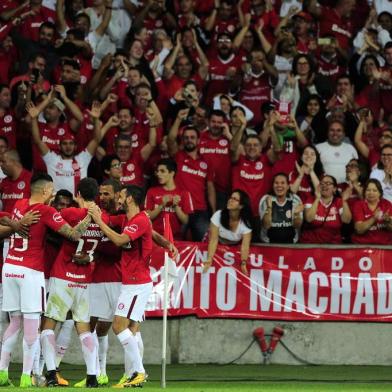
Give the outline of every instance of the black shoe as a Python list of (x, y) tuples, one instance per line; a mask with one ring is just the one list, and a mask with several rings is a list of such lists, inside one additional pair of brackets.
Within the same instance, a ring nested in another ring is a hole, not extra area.
[(51, 370), (53, 371), (48, 371), (46, 375), (47, 387), (57, 387), (58, 385), (57, 379), (56, 370)]
[(98, 382), (96, 376), (97, 375), (87, 375), (86, 378), (86, 387), (89, 388), (98, 388)]

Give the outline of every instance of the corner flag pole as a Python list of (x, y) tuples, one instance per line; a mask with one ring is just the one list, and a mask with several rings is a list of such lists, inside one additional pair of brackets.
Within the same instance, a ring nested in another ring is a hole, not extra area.
[[(169, 260), (170, 256), (167, 250), (165, 251), (164, 266), (164, 274), (163, 278), (164, 282), (163, 301), (163, 318), (162, 341), (162, 348), (161, 371), (161, 388), (166, 388), (166, 364), (167, 342), (167, 323), (169, 287), (168, 278), (168, 270)], [(168, 214), (164, 214), (164, 237), (169, 241), (173, 242), (173, 237)]]

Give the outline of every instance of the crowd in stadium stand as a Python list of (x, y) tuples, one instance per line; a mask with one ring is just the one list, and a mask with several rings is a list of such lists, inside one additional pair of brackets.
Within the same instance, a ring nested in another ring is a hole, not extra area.
[(29, 0), (3, 0), (0, 5), (0, 150), (2, 210), (10, 213), (16, 200), (30, 196), (29, 182), (33, 172), (47, 172), (54, 180), (55, 191), (75, 193), (78, 182), (89, 175), (100, 183), (109, 179), (141, 186), (147, 191), (145, 207), (157, 231), (163, 234), (163, 215), (169, 213), (175, 238), (197, 241), (210, 239), (209, 262), (213, 256), (217, 243), (259, 242), (276, 243), (327, 243), (392, 244), (392, 2), (385, 0), (284, 0)]

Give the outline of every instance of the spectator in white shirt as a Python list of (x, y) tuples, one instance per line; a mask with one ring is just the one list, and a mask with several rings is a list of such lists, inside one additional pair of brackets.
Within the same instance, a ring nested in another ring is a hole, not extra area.
[(380, 160), (376, 168), (371, 171), (370, 178), (373, 179), (377, 179), (381, 184), (383, 191), (383, 198), (387, 199), (388, 201), (392, 202), (392, 144), (387, 144), (382, 147), (380, 154)]
[[(83, 151), (76, 155), (76, 145), (74, 135), (68, 132), (61, 136), (59, 147), (60, 154), (50, 150), (47, 145), (43, 142), (40, 136), (38, 122), (39, 110), (33, 103), (27, 104), (27, 110), (31, 118), (32, 133), (33, 139), (39, 150), (46, 165), (48, 173), (53, 178), (54, 190), (65, 189), (75, 194), (79, 181), (87, 176), (87, 170), (91, 160), (103, 136), (112, 125), (112, 117), (105, 126), (101, 129), (101, 124), (99, 120), (101, 113), (101, 105), (96, 101), (89, 113), (94, 125), (94, 137)], [(52, 100), (52, 94), (48, 94), (47, 100)]]
[(320, 154), (320, 158), (324, 168), (325, 174), (333, 176), (337, 181), (339, 183), (344, 182), (345, 178), (345, 168), (348, 162), (353, 158), (358, 159), (358, 154), (355, 148), (351, 144), (344, 142), (345, 134), (344, 123), (334, 120), (329, 124), (327, 141), (316, 145), (316, 147)]

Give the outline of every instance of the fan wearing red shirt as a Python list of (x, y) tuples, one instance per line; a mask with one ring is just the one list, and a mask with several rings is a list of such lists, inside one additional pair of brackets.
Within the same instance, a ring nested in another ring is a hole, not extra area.
[(149, 189), (147, 193), (145, 207), (153, 223), (154, 230), (163, 235), (164, 233), (164, 215), (168, 214), (173, 235), (176, 240), (182, 240), (182, 225), (188, 224), (189, 214), (193, 213), (193, 207), (190, 193), (177, 187), (174, 179), (177, 169), (176, 163), (170, 159), (163, 159), (158, 162), (156, 172), (156, 176), (160, 185)]
[(218, 2), (219, 6), (214, 8), (209, 16), (204, 20), (205, 30), (210, 31), (215, 33), (215, 35), (222, 33), (226, 33), (233, 34), (239, 24), (238, 17), (234, 15), (235, 7), (233, 2), (226, 0), (222, 0)]
[(120, 180), (123, 185), (135, 185), (142, 186), (144, 183), (144, 166), (146, 161), (150, 156), (154, 149), (156, 144), (156, 128), (152, 127), (150, 129), (150, 138), (148, 143), (140, 150), (133, 150), (131, 137), (124, 135), (119, 135), (115, 141), (115, 152), (120, 161), (122, 172)]
[(149, 267), (152, 250), (152, 227), (148, 215), (142, 209), (144, 199), (143, 190), (136, 186), (127, 186), (120, 192), (119, 203), (124, 209), (128, 220), (121, 234), (117, 233), (104, 223), (99, 209), (95, 209), (92, 214), (93, 219), (100, 227), (104, 233), (115, 245), (123, 247), (121, 260), (122, 276), (122, 287), (113, 322), (113, 329), (124, 349), (126, 360), (133, 364), (134, 374), (127, 374), (128, 378), (121, 386), (130, 387), (141, 384), (145, 379), (145, 370), (142, 363), (142, 359), (139, 351), (136, 336), (139, 324), (142, 320), (147, 302), (152, 290), (153, 285), (151, 280)]
[[(242, 64), (242, 59), (240, 55), (236, 55), (233, 50), (233, 43), (231, 35), (227, 33), (222, 33), (217, 36), (217, 47), (213, 49), (214, 53), (210, 56), (209, 75), (209, 80), (206, 91), (205, 102), (209, 105), (213, 100), (214, 96), (218, 94), (225, 94), (229, 92), (229, 85), (236, 75)], [(218, 53), (215, 53), (216, 49)]]
[(191, 57), (185, 54), (178, 54), (182, 49), (181, 41), (178, 40), (176, 45), (172, 53), (165, 62), (163, 76), (167, 91), (167, 96), (171, 99), (175, 97), (188, 81), (192, 80), (196, 82), (198, 88), (201, 89), (208, 74), (208, 69), (207, 65), (202, 66), (200, 65), (197, 71), (194, 70), (195, 66), (192, 61)]
[(119, 121), (118, 126), (110, 129), (104, 138), (105, 150), (107, 154), (113, 154), (115, 151), (115, 142), (119, 135), (125, 135), (132, 138), (132, 150), (139, 150), (143, 147), (139, 145), (142, 143), (139, 139), (141, 135), (135, 132), (134, 127), (134, 120), (133, 111), (129, 108), (123, 108), (118, 111), (117, 116)]
[(364, 199), (357, 202), (353, 208), (353, 217), (355, 233), (351, 237), (353, 243), (360, 244), (390, 245), (392, 240), (392, 204), (387, 200), (383, 198), (383, 190), (380, 182), (376, 179), (369, 179), (365, 185), (364, 190)]
[[(90, 298), (89, 285), (92, 279), (94, 252), (104, 235), (96, 223), (90, 222), (86, 230), (77, 242), (65, 240), (62, 245), (52, 268), (49, 284), (49, 294), (46, 311), (43, 320), (41, 338), (43, 350), (47, 371), (47, 382), (49, 386), (57, 385), (56, 368), (56, 355), (55, 348), (52, 344), (55, 338), (54, 332), (57, 322), (65, 322), (68, 312), (72, 310), (72, 316), (81, 342), (83, 355), (87, 368), (86, 386), (97, 386), (96, 373), (96, 362), (97, 348), (90, 330), (90, 314), (89, 310)], [(74, 227), (80, 222), (88, 216), (88, 208), (98, 195), (98, 185), (95, 179), (89, 178), (83, 178), (77, 186), (79, 208), (66, 208), (61, 211), (61, 216)], [(91, 260), (86, 264), (74, 258), (74, 254), (81, 254), (86, 253)], [(103, 219), (106, 223), (110, 219), (104, 214)]]
[(355, 0), (338, 0), (336, 4), (333, 8), (318, 5), (316, 0), (312, 0), (308, 7), (310, 13), (314, 16), (319, 19), (319, 36), (323, 37), (326, 35), (333, 34), (336, 38), (342, 51), (348, 54), (347, 52), (350, 46), (353, 30), (352, 22), (350, 17), (355, 8)]
[(215, 189), (216, 189), (217, 209), (222, 209), (227, 203), (227, 198), (230, 187), (231, 171), (230, 148), (231, 135), (229, 127), (225, 121), (226, 116), (222, 110), (212, 110), (209, 116), (209, 124), (208, 131), (201, 134), (199, 146), (199, 152), (202, 157), (207, 163), (213, 174)]
[(242, 74), (242, 81), (239, 92), (239, 99), (241, 103), (247, 107), (253, 112), (254, 116), (250, 124), (259, 127), (263, 119), (262, 118), (261, 107), (263, 103), (271, 100), (272, 87), (276, 84), (278, 73), (276, 69), (273, 65), (269, 64), (264, 53), (261, 49), (253, 49), (250, 53), (250, 62), (249, 60), (250, 69)]
[[(18, 54), (17, 50), (14, 45), (11, 36), (0, 37), (0, 83), (9, 84), (10, 80), (11, 73), (13, 69), (13, 67), (16, 62), (18, 58)], [(0, 30), (0, 35), (2, 35), (3, 30), (4, 26)]]
[(198, 150), (200, 142), (200, 136), (198, 130), (193, 127), (186, 127), (183, 132), (181, 137), (183, 150), (180, 150), (177, 140), (178, 133), (181, 122), (187, 118), (190, 109), (183, 109), (179, 111), (167, 137), (168, 151), (170, 156), (175, 159), (177, 166), (176, 185), (181, 189), (187, 190), (191, 194), (195, 212), (189, 216), (189, 227), (194, 241), (201, 241), (208, 229), (209, 223), (209, 217), (206, 196), (210, 207), (214, 213), (216, 209), (216, 194), (213, 173), (205, 159), (199, 155)]
[[(138, 146), (139, 151), (150, 141), (150, 132), (152, 128), (155, 128), (156, 140), (156, 144), (160, 144), (163, 137), (163, 130), (162, 125), (163, 119), (159, 109), (152, 97), (150, 86), (146, 83), (141, 83), (136, 87), (134, 100), (135, 104), (134, 113), (134, 122), (135, 120), (134, 132), (137, 136)], [(153, 172), (152, 161), (154, 155), (159, 155), (159, 151), (155, 149), (155, 144), (152, 152), (152, 156), (147, 161), (145, 169), (145, 173), (147, 176)]]
[(7, 85), (0, 84), (0, 136), (6, 137), (8, 144), (10, 148), (16, 148), (16, 126), (17, 126), (15, 114), (10, 108), (11, 102), (11, 94), (10, 90)]
[(20, 31), (21, 35), (27, 39), (37, 41), (39, 37), (39, 28), (43, 22), (48, 22), (55, 23), (56, 19), (56, 12), (42, 5), (42, 0), (31, 0), (30, 3), (30, 10), (33, 12), (28, 17), (24, 18), (20, 27)]
[(275, 38), (274, 32), (280, 22), (279, 16), (275, 10), (278, 7), (277, 2), (274, 3), (275, 9), (270, 6), (269, 3), (263, 0), (250, 0), (250, 6), (251, 22), (253, 26), (262, 25), (262, 31), (263, 33), (271, 44), (274, 42)]
[(355, 146), (361, 156), (362, 155), (369, 163), (369, 167), (372, 169), (376, 167), (381, 157), (380, 151), (384, 146), (392, 143), (392, 130), (388, 128), (379, 128), (373, 127), (374, 117), (370, 109), (365, 107), (358, 110), (360, 117), (360, 121), (355, 133), (354, 138)]
[(317, 243), (338, 244), (342, 242), (341, 228), (343, 223), (349, 223), (351, 220), (351, 212), (348, 206), (347, 201), (348, 194), (344, 194), (343, 198), (335, 196), (337, 189), (336, 179), (326, 174), (320, 181), (320, 185), (315, 191), (315, 195), (309, 195), (309, 199), (304, 204), (305, 209), (304, 212), (305, 219), (307, 223), (303, 225), (300, 241), (302, 243)]
[(3, 172), (6, 176), (0, 183), (0, 196), (3, 206), (3, 210), (10, 213), (12, 212), (14, 205), (16, 201), (30, 197), (30, 187), (31, 173), (22, 166), (18, 152), (15, 150), (9, 150), (0, 155), (0, 165)]
[(137, 13), (133, 22), (132, 27), (135, 30), (143, 28), (146, 28), (149, 36), (153, 34), (154, 30), (163, 28), (167, 31), (175, 30), (177, 26), (175, 18), (171, 14), (166, 8), (164, 0), (157, 0), (150, 3), (145, 3), (144, 7)]
[[(245, 117), (242, 112), (238, 112), (240, 121), (231, 143), (232, 159), (233, 164), (232, 177), (232, 188), (244, 191), (250, 197), (252, 213), (254, 217), (258, 216), (258, 210), (260, 199), (270, 191), (272, 183), (272, 165), (276, 159), (276, 155), (271, 147), (266, 154), (262, 154), (262, 148), (260, 138), (256, 135), (248, 135), (242, 145), (241, 142), (246, 126), (246, 122)], [(237, 124), (232, 125), (237, 126)]]
[(0, 385), (8, 385), (8, 369), (12, 353), (17, 342), (17, 337), (21, 329), (22, 319), (22, 312), (24, 333), (23, 342), (23, 372), (21, 378), (21, 385), (25, 387), (31, 386), (31, 372), (38, 339), (38, 334), (41, 312), (45, 311), (45, 288), (44, 271), (45, 267), (44, 250), (45, 237), (48, 227), (71, 240), (78, 241), (92, 220), (89, 216), (84, 219), (76, 226), (72, 228), (53, 207), (46, 204), (52, 196), (54, 187), (52, 178), (46, 174), (40, 174), (33, 177), (30, 184), (31, 188), (31, 199), (23, 199), (16, 202), (11, 217), (20, 219), (30, 211), (37, 211), (40, 215), (39, 221), (30, 228), (29, 238), (22, 237), (16, 233), (12, 235), (10, 241), (10, 248), (3, 269), (3, 310), (10, 313), (10, 324), (5, 333), (2, 348), (0, 362)]

